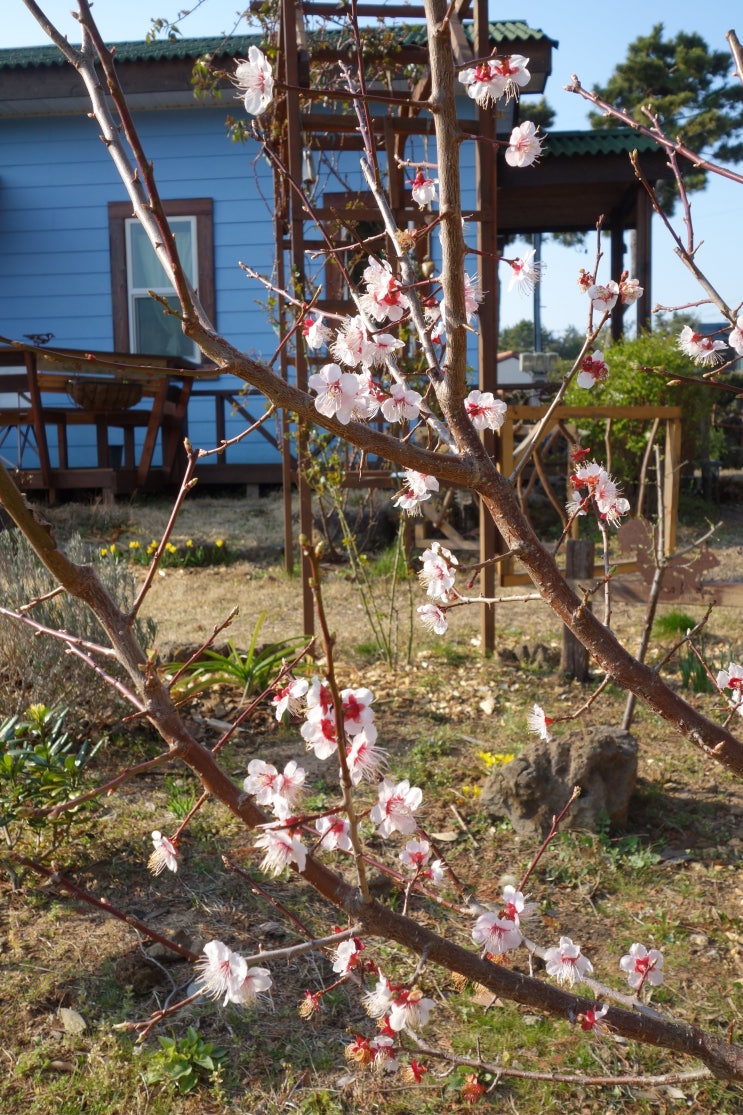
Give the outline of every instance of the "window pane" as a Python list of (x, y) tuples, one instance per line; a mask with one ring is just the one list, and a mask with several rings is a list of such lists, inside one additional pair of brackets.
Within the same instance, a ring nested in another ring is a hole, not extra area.
[[(166, 314), (160, 304), (148, 296), (136, 296), (134, 300), (136, 343), (133, 350), (143, 353), (182, 357), (190, 360), (197, 359), (194, 343), (183, 335), (179, 318)], [(174, 297), (168, 299), (169, 304), (177, 311), (179, 301)]]
[[(129, 242), (129, 281), (132, 289), (172, 289), (172, 285), (157, 258), (144, 231), (139, 223), (132, 220), (128, 222)], [(187, 276), (194, 284), (193, 222), (191, 218), (173, 218), (169, 222), (174, 235), (181, 261)]]

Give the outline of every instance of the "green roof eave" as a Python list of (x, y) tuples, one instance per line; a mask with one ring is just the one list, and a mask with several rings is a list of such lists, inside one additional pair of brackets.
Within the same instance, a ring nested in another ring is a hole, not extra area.
[(544, 155), (564, 157), (622, 155), (627, 154), (636, 149), (641, 153), (658, 150), (658, 145), (653, 139), (629, 127), (568, 131), (547, 131), (545, 135)]

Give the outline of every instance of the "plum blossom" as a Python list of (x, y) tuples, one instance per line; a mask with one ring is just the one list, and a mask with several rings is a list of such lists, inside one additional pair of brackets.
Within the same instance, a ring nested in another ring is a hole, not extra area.
[(585, 268), (580, 268), (577, 279), (578, 285), (583, 292), (587, 292), (594, 284), (594, 280), (593, 275), (585, 270)]
[(718, 672), (716, 682), (719, 689), (731, 689), (731, 694), (729, 700), (730, 706), (735, 709), (743, 716), (743, 666), (731, 662), (727, 668)]
[(490, 59), (460, 73), (459, 81), (467, 86), (467, 95), (485, 108), (490, 102), (494, 103), (504, 96), (508, 98), (517, 95), (519, 88), (528, 84), (531, 76), (527, 68), (529, 59), (521, 55), (515, 54), (508, 57)]
[(619, 292), (621, 301), (623, 305), (628, 306), (633, 305), (644, 293), (644, 288), (639, 285), (639, 280), (635, 278), (631, 278), (627, 277), (627, 272), (624, 272), (620, 279), (619, 286)]
[(539, 262), (532, 262), (537, 250), (533, 249), (519, 259), (507, 261), (512, 270), (508, 286), (508, 292), (516, 285), (520, 293), (524, 295), (531, 295), (545, 268), (546, 264)]
[(334, 417), (342, 424), (348, 424), (352, 417), (359, 390), (358, 377), (348, 372), (343, 372), (337, 363), (329, 363), (308, 378), (308, 387), (318, 393), (314, 404), (318, 412), (328, 417)]
[(224, 995), (224, 1005), (233, 1000), (233, 996), (242, 984), (247, 974), (248, 966), (245, 958), (234, 952), (221, 941), (213, 940), (206, 943), (203, 949), (204, 956), (195, 964), (198, 971), (197, 982), (202, 984), (202, 993), (213, 999), (217, 999)]
[(682, 352), (692, 358), (695, 364), (703, 366), (713, 366), (721, 362), (723, 358), (719, 351), (726, 349), (726, 342), (719, 340), (714, 340), (710, 337), (693, 330), (691, 326), (685, 326), (681, 331), (677, 343)]
[(390, 397), (382, 404), (381, 411), (389, 423), (400, 422), (404, 420), (413, 421), (419, 417), (422, 396), (418, 392), (402, 384), (394, 383), (390, 389)]
[(231, 1002), (241, 1005), (246, 1005), (255, 1001), (259, 994), (270, 989), (272, 982), (272, 977), (267, 969), (256, 966), (248, 966), (245, 958), (229, 949), (222, 941), (212, 940), (203, 947), (204, 956), (196, 963), (199, 974), (197, 980), (202, 986), (202, 993), (213, 999), (221, 998), (224, 993), (224, 1005)]
[(347, 820), (336, 815), (332, 815), (315, 819), (315, 828), (319, 835), (319, 844), (327, 850), (338, 850), (348, 852), (352, 852), (352, 843), (350, 837), (350, 827)]
[(264, 827), (264, 832), (255, 840), (255, 846), (264, 850), (265, 854), (261, 866), (261, 870), (268, 874), (279, 875), (291, 863), (295, 863), (300, 874), (305, 870), (306, 862), (306, 849), (299, 837), (286, 828), (278, 828)]
[(364, 993), (363, 998), (363, 1006), (369, 1016), (375, 1018), (381, 1018), (387, 1015), (394, 998), (394, 991), (388, 979), (380, 971), (374, 988)]
[(361, 954), (365, 947), (363, 941), (357, 937), (353, 937), (340, 943), (335, 950), (335, 960), (332, 967), (333, 971), (340, 975), (345, 974), (358, 967), (361, 962)]
[(344, 727), (348, 735), (354, 735), (371, 725), (374, 719), (374, 712), (371, 706), (375, 697), (372, 691), (364, 687), (354, 689), (348, 688), (341, 690), (341, 699)]
[(623, 956), (620, 961), (620, 967), (627, 975), (629, 984), (635, 991), (639, 991), (646, 983), (652, 986), (659, 986), (663, 981), (663, 965), (664, 959), (662, 953), (656, 949), (647, 950), (643, 944), (635, 943), (630, 946), (629, 953)]
[(370, 364), (373, 349), (370, 344), (368, 331), (361, 317), (357, 316), (345, 319), (336, 335), (336, 339), (331, 348), (332, 353), (339, 362), (350, 367), (356, 367), (361, 364)]
[(735, 326), (730, 333), (728, 339), (728, 343), (739, 355), (743, 355), (743, 316), (739, 316), (736, 320)]
[(330, 329), (325, 325), (323, 315), (319, 315), (316, 317), (309, 316), (305, 318), (302, 327), (302, 333), (309, 349), (318, 350), (328, 343), (332, 335)]
[(422, 802), (422, 791), (417, 787), (411, 787), (408, 779), (395, 784), (392, 779), (386, 778), (380, 784), (378, 790), (378, 801), (369, 814), (371, 821), (378, 826), (378, 834), (385, 838), (397, 831), (404, 835), (412, 834), (416, 828), (416, 822), (413, 815)]
[(514, 920), (505, 918), (495, 913), (485, 913), (478, 918), (472, 931), (473, 940), (490, 955), (502, 955), (516, 948), (521, 944), (523, 937), (519, 927)]
[(297, 764), (296, 760), (290, 760), (285, 766), (284, 771), (276, 776), (273, 788), (273, 800), (275, 805), (282, 804), (289, 808), (293, 808), (297, 803), (301, 795), (306, 775), (305, 770)]
[(151, 833), (154, 849), (148, 860), (148, 868), (154, 876), (159, 876), (166, 868), (175, 874), (178, 870), (177, 849), (176, 845), (160, 832), (156, 830)]
[(257, 966), (248, 966), (245, 978), (230, 994), (229, 1001), (242, 1006), (250, 1005), (255, 1002), (260, 994), (269, 990), (272, 985), (272, 978), (268, 969)]
[(248, 54), (248, 60), (239, 59), (235, 73), (235, 81), (240, 91), (244, 93), (243, 101), (245, 110), (248, 114), (257, 116), (264, 112), (272, 100), (273, 94), (274, 80), (270, 66), (263, 52), (255, 46), (250, 46)]
[(409, 302), (387, 262), (370, 257), (369, 262), (363, 273), (363, 278), (367, 285), (367, 290), (359, 299), (361, 307), (370, 317), (379, 322), (398, 322), (409, 307)]
[(395, 352), (405, 347), (403, 341), (397, 338), (392, 334), (384, 332), (375, 332), (369, 336), (366, 351), (366, 357), (364, 363), (369, 366), (376, 366), (383, 365), (389, 356)]
[(585, 975), (592, 973), (593, 967), (589, 960), (582, 954), (579, 946), (574, 944), (571, 938), (564, 936), (560, 938), (559, 945), (546, 950), (544, 956), (547, 974), (555, 978), (561, 983), (565, 983), (571, 986), (576, 982), (582, 981)]
[(532, 712), (527, 717), (528, 731), (537, 734), (542, 741), (550, 742), (552, 738), (549, 727), (552, 723), (551, 719), (547, 717), (543, 710), (538, 704), (534, 704)]
[(603, 352), (597, 351), (586, 356), (581, 363), (581, 370), (578, 375), (576, 381), (578, 386), (588, 389), (592, 388), (596, 382), (602, 382), (607, 378), (609, 370), (603, 358)]
[(592, 285), (587, 291), (588, 296), (592, 304), (593, 309), (600, 313), (604, 313), (610, 311), (616, 304), (619, 298), (620, 292), (619, 284), (613, 280), (608, 281), (605, 285), (597, 284)]
[(407, 869), (412, 871), (417, 878), (430, 880), (434, 885), (442, 885), (445, 874), (443, 862), (439, 858), (431, 862), (431, 846), (427, 840), (410, 840), (406, 845), (399, 857), (402, 863)]
[(415, 515), (420, 514), (420, 504), (430, 498), (432, 492), (439, 490), (439, 483), (436, 477), (418, 472), (412, 469), (404, 469), (405, 486), (397, 494), (393, 504), (409, 515)]
[(371, 732), (366, 728), (354, 736), (346, 753), (347, 764), (351, 780), (354, 785), (358, 785), (362, 780), (373, 781), (378, 780), (380, 769), (387, 766), (386, 752), (375, 745), (376, 729)]
[(410, 1029), (415, 1030), (421, 1029), (427, 1025), (430, 1013), (435, 1005), (433, 1000), (424, 996), (422, 991), (417, 988), (408, 989), (402, 988), (395, 992), (388, 1016), (390, 1030), (397, 1032)]
[(422, 209), (431, 203), (437, 200), (436, 187), (439, 179), (430, 179), (425, 176), (421, 168), (418, 168), (415, 178), (409, 184), (412, 189), (412, 198), (419, 206)]
[(440, 635), (444, 635), (448, 628), (448, 622), (445, 610), (434, 604), (429, 603), (418, 607), (417, 612), (422, 623), (434, 633)]
[(609, 1032), (609, 1026), (603, 1022), (603, 1020), (609, 1009), (606, 1003), (600, 1009), (597, 1002), (594, 1007), (587, 1010), (581, 1013), (577, 1016), (577, 1020), (584, 1031), (594, 1031), (598, 1034), (605, 1034)]
[(323, 713), (322, 709), (318, 707), (308, 711), (307, 719), (300, 729), (300, 734), (305, 741), (308, 750), (313, 750), (317, 759), (324, 760), (337, 753), (338, 742), (334, 717)]
[(243, 786), (245, 793), (253, 795), (257, 804), (262, 805), (269, 805), (273, 801), (275, 783), (278, 776), (278, 771), (276, 767), (260, 759), (253, 759), (248, 765), (248, 776), (244, 779)]
[(287, 675), (276, 689), (272, 701), (275, 708), (276, 721), (281, 721), (286, 712), (291, 716), (298, 715), (302, 707), (302, 700), (305, 696), (310, 685), (305, 678), (297, 679), (291, 675)]
[(465, 399), (464, 404), (471, 421), (476, 429), (490, 429), (496, 431), (503, 426), (507, 409), (507, 404), (501, 400), (495, 398), (492, 392), (482, 392), (476, 389), (471, 391)]
[(513, 921), (518, 927), (522, 920), (527, 921), (534, 917), (538, 908), (536, 903), (527, 901), (523, 893), (511, 885), (505, 885), (502, 894), (502, 899), (504, 906), (500, 913), (502, 919)]
[(470, 323), (473, 317), (478, 313), (479, 305), (482, 301), (484, 295), (480, 292), (477, 278), (465, 273), (464, 278), (464, 289), (465, 307), (467, 322)]
[(511, 166), (521, 168), (533, 165), (539, 158), (542, 152), (542, 137), (538, 135), (538, 126), (531, 121), (524, 121), (512, 130), (508, 146), (505, 153), (506, 162)]
[[(584, 514), (586, 505), (590, 499), (594, 499), (600, 518), (615, 526), (622, 516), (629, 511), (629, 502), (621, 496), (619, 487), (605, 469), (595, 461), (577, 468), (571, 479), (576, 493), (566, 507), (571, 515)], [(583, 488), (587, 489), (585, 495), (580, 495)]]
[(421, 581), (426, 585), (427, 595), (433, 598), (448, 601), (455, 582), (456, 568), (458, 560), (449, 550), (438, 542), (434, 541), (429, 549), (425, 550), (421, 556), (423, 567), (419, 574)]

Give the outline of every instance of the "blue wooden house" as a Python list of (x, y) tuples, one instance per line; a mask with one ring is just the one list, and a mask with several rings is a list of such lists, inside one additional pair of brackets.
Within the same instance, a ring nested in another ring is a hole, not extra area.
[[(38, 445), (21, 421), (12, 422), (13, 396), (29, 364), (36, 366), (48, 442), (47, 474), (57, 472), (55, 487), (84, 486), (71, 478), (76, 469), (99, 466), (95, 485), (120, 490), (171, 476), (174, 429), (154, 428), (147, 415), (154, 396), (152, 366), (167, 363), (175, 381), (158, 404), (186, 428), (193, 444), (207, 448), (233, 436), (264, 411), (261, 399), (238, 394), (244, 385), (228, 376), (190, 382), (185, 393), (176, 368), (199, 363), (200, 355), (147, 292), (153, 289), (166, 299), (173, 293), (132, 215), (123, 187), (92, 121), (82, 81), (53, 46), (0, 51), (0, 338), (30, 342), (29, 352), (0, 351), (0, 456), (34, 487), (51, 486), (38, 477)], [(190, 81), (194, 62), (207, 54), (217, 67), (229, 72), (255, 39), (243, 37), (226, 42), (216, 39), (117, 44), (115, 53), (118, 71), (183, 257), (218, 330), (235, 346), (270, 361), (279, 339), (271, 293), (240, 270), (240, 261), (267, 276), (275, 275), (278, 256), (274, 173), (254, 140), (235, 144), (228, 135), (226, 116), (242, 114), (232, 88), (225, 83), (220, 97), (195, 98)], [(69, 423), (53, 376), (88, 372), (83, 353), (96, 356), (91, 365), (105, 374), (116, 361), (109, 354), (143, 355), (144, 391), (117, 426), (106, 403)], [(554, 225), (540, 225), (539, 181), (527, 170), (516, 186), (506, 172), (499, 182), (508, 233), (549, 228), (590, 228), (599, 213), (575, 214), (575, 189), (565, 186), (563, 207), (553, 208)], [(356, 152), (314, 138), (307, 149), (307, 185), (320, 209), (342, 188), (351, 199), (364, 193)], [(266, 435), (251, 435), (201, 473), (217, 482), (278, 480), (281, 474), (278, 430), (269, 426)], [(489, 25), (490, 41), (502, 51), (524, 53), (532, 58), (533, 91), (541, 92), (551, 65), (553, 40), (519, 20)], [(615, 151), (606, 135), (583, 153), (575, 136), (562, 153), (559, 136), (552, 136), (550, 162), (555, 171), (546, 185), (552, 198), (558, 197), (557, 166), (571, 164), (574, 180), (585, 185), (586, 171), (580, 157), (617, 155), (638, 144), (636, 137), (615, 139)], [(622, 229), (631, 224), (634, 210), (626, 197), (633, 181), (630, 168), (617, 174), (622, 200)], [(425, 64), (425, 38), (421, 28), (407, 28), (406, 47)], [(413, 136), (407, 157), (436, 159), (427, 136)], [(473, 145), (463, 146), (470, 164), (465, 205), (477, 205)], [(105, 483), (101, 470), (121, 467), (136, 475)], [(20, 393), (18, 407), (30, 415), (32, 400)], [(463, 96), (463, 116), (474, 116), (473, 103)], [(499, 127), (508, 130), (512, 120), (506, 113)]]

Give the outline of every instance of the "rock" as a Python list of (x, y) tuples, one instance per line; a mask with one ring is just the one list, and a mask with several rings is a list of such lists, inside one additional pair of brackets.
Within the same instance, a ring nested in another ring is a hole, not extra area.
[(611, 727), (598, 727), (590, 731), (576, 733), (546, 742), (542, 740), (529, 744), (513, 761), (494, 770), (485, 783), (479, 801), (480, 808), (493, 819), (507, 817), (519, 835), (547, 835), (553, 816), (562, 810), (576, 785), (581, 786), (582, 794), (572, 807), (561, 827), (568, 829), (595, 830), (599, 821), (608, 817), (612, 825), (622, 827), (626, 822), (629, 803), (635, 787), (637, 772), (637, 744), (630, 733)]
[(75, 1035), (80, 1035), (84, 1033), (87, 1027), (86, 1023), (80, 1013), (70, 1008), (60, 1007), (57, 1013), (65, 1033)]

